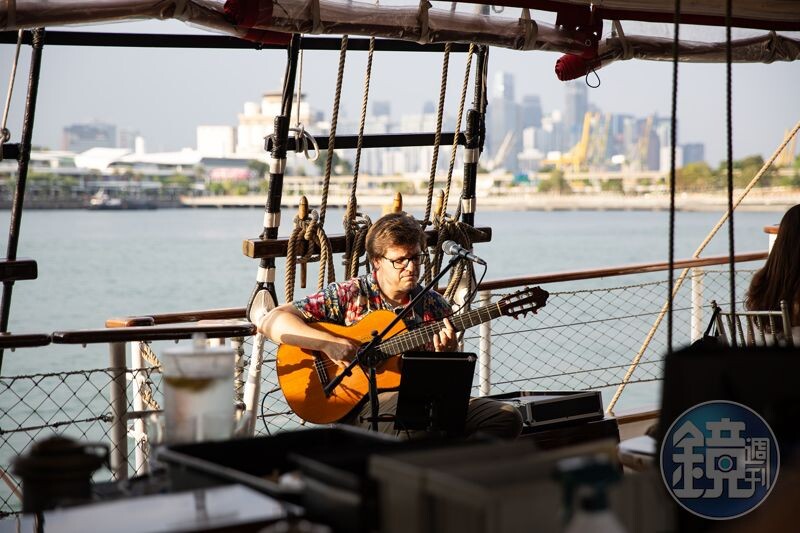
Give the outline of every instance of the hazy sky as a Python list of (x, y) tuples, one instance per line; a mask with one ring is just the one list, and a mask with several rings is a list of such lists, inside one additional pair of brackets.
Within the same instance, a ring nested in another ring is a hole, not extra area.
[[(286, 59), (285, 51), (132, 49), (51, 46), (45, 48), (33, 144), (60, 148), (62, 128), (67, 124), (94, 119), (112, 123), (121, 129), (138, 130), (145, 138), (148, 152), (195, 147), (195, 126), (211, 124), (235, 125), (246, 101), (258, 101), (262, 92), (279, 90)], [(733, 66), (734, 159), (758, 153), (768, 158), (785, 134), (800, 118), (800, 62)], [(679, 72), (679, 143), (705, 142), (707, 159), (714, 166), (725, 157), (725, 66), (721, 64), (681, 64)], [(601, 87), (589, 90), (589, 100), (605, 112), (625, 113), (643, 117), (653, 112), (665, 117), (670, 115), (672, 66), (669, 62), (619, 61), (598, 71)], [(437, 100), (440, 79), (441, 53), (375, 53), (370, 100), (390, 100), (393, 115), (420, 112), (425, 102)], [(553, 68), (559, 54), (491, 49), (490, 76), (501, 69), (515, 75), (517, 101), (525, 94), (539, 94), (545, 113), (564, 107), (564, 84), (556, 79)], [(304, 59), (303, 88), (312, 106), (330, 115), (338, 52), (308, 52)], [(360, 107), (366, 52), (352, 52), (348, 57), (342, 108), (345, 118), (356, 120)], [(9, 122), (13, 142), (19, 141), (28, 71), (29, 47), (23, 47)], [(106, 26), (110, 31), (177, 33), (197, 30), (177, 22), (150, 21)], [(451, 58), (447, 110), (455, 115), (466, 53)], [(14, 49), (14, 45), (0, 45), (0, 82), (4, 96)]]

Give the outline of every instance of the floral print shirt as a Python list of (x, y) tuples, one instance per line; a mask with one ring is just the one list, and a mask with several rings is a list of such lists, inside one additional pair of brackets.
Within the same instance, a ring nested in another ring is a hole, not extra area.
[[(346, 326), (355, 324), (371, 311), (382, 309), (394, 310), (384, 302), (374, 272), (345, 281), (332, 283), (321, 291), (292, 303), (309, 322), (328, 322)], [(430, 290), (404, 319), (407, 328), (412, 329), (423, 323), (440, 319), (452, 313), (451, 306), (444, 297)], [(414, 312), (420, 309), (420, 313)]]

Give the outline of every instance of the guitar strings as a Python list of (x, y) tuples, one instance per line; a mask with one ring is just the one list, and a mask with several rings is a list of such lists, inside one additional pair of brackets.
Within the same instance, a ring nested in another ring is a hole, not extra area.
[[(432, 340), (432, 336), (444, 329), (443, 321), (437, 320), (428, 323), (414, 330), (401, 332), (398, 336), (392, 337), (386, 340), (382, 345), (383, 348), (390, 347), (384, 358), (393, 357), (403, 352), (402, 344), (407, 343), (415, 347), (420, 345), (417, 341), (421, 340), (423, 344)], [(450, 317), (457, 329), (465, 331), (474, 318), (481, 319), (481, 316), (484, 311), (491, 320), (494, 308), (492, 305), (482, 307), (454, 317)], [(325, 370), (339, 366), (329, 358), (322, 362)], [(390, 346), (397, 345), (396, 351)]]

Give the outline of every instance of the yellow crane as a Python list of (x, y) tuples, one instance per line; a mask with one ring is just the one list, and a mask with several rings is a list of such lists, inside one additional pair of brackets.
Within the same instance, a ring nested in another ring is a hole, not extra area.
[(654, 119), (654, 115), (649, 115), (646, 119), (643, 132), (638, 143), (638, 160), (639, 170), (645, 170), (647, 163), (649, 149), (649, 145)]
[(585, 166), (589, 145), (591, 126), (596, 114), (592, 112), (586, 112), (584, 116), (581, 137), (577, 144), (571, 148), (568, 152), (561, 154), (560, 157), (551, 159), (547, 158), (542, 160), (542, 165), (553, 165), (560, 170), (566, 167), (575, 172), (579, 171)]
[(600, 168), (606, 166), (606, 156), (611, 123), (613, 118), (609, 112), (604, 115), (596, 115), (592, 130), (587, 158), (588, 164), (591, 168)]

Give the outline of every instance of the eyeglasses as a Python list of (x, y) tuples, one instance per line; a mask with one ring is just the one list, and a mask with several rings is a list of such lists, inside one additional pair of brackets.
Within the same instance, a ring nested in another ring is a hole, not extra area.
[(415, 265), (419, 265), (422, 261), (425, 255), (424, 253), (420, 253), (408, 257), (404, 257), (395, 259), (391, 259), (384, 256), (383, 258), (390, 262), (396, 270), (401, 270), (408, 267), (409, 262), (413, 262)]

